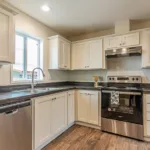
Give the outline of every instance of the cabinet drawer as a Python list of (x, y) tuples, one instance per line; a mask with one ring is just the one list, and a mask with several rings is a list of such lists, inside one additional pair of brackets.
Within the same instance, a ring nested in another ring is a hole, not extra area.
[(150, 136), (150, 121), (147, 121), (147, 128), (146, 126), (147, 134), (146, 132), (147, 136)]
[(146, 107), (147, 107), (147, 111), (150, 112), (150, 104), (147, 104)]

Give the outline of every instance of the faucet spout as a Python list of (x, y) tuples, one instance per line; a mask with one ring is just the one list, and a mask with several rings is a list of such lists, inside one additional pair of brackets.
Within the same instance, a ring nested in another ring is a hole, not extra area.
[(35, 70), (39, 69), (39, 71), (40, 69), (44, 78), (45, 76), (44, 71), (39, 67), (37, 67), (33, 69), (32, 72), (32, 78), (31, 91), (34, 92), (34, 74)]

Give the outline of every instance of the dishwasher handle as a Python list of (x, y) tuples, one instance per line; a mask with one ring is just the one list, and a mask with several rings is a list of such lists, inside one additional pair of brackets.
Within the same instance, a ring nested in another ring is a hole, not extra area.
[(18, 109), (14, 109), (16, 110), (10, 110), (12, 111), (5, 112), (5, 114), (10, 116), (16, 114), (18, 111)]
[(32, 105), (31, 104), (31, 100), (27, 100), (29, 101), (17, 102), (12, 104), (4, 105), (0, 106), (0, 113), (13, 114), (17, 113), (17, 111), (18, 109), (24, 107)]

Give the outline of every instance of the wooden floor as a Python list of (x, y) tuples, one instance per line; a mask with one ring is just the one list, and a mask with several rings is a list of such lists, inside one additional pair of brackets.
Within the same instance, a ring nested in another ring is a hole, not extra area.
[(56, 139), (44, 148), (41, 150), (150, 150), (150, 143), (144, 142), (139, 141), (123, 137), (111, 134), (106, 133), (99, 130), (94, 129), (77, 125), (75, 125), (69, 129)]

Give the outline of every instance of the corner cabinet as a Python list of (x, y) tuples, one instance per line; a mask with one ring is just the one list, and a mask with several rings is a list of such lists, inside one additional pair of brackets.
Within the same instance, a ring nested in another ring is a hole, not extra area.
[(49, 69), (64, 69), (69, 70), (70, 68), (70, 41), (69, 41), (66, 39), (58, 35), (57, 36), (49, 37)]
[(142, 31), (140, 35), (141, 42), (142, 48), (142, 68), (150, 68), (150, 30), (144, 30), (146, 31)]
[(103, 49), (102, 40), (103, 39), (99, 39), (95, 40), (83, 41), (76, 42), (72, 44), (72, 69), (74, 70), (95, 69), (106, 69), (105, 58)]
[(0, 9), (0, 21), (1, 19), (0, 24), (0, 44), (1, 42), (0, 51), (0, 64), (14, 63), (15, 61), (15, 30), (14, 15), (11, 13), (1, 8)]
[(99, 125), (99, 110), (98, 112), (99, 108), (99, 104), (98, 91), (92, 91), (84, 90), (80, 90), (78, 91), (77, 106), (77, 121), (79, 121), (92, 124), (95, 125)]

